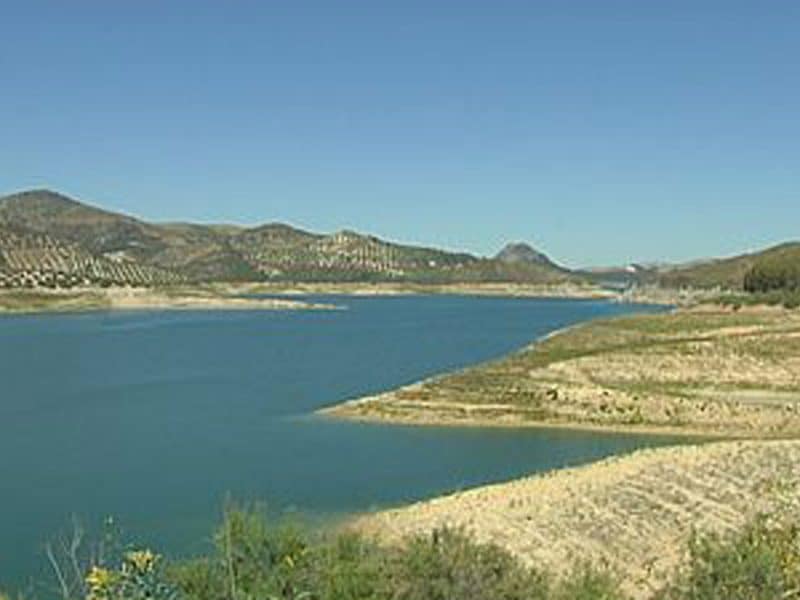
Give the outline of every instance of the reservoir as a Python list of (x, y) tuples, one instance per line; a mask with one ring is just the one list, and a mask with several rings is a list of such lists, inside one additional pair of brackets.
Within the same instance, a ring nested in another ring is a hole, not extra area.
[(415, 427), (342, 422), (314, 416), (314, 410), (351, 398), (379, 392), (509, 353), (552, 331), (590, 319), (660, 309), (601, 301), (439, 296), (312, 298), (347, 308), (333, 311), (189, 311), (119, 312), (1, 317), (0, 325), (0, 587), (15, 589), (48, 571), (43, 546), (76, 518), (91, 528), (110, 515), (125, 530), (125, 540), (167, 553), (188, 554), (206, 548), (225, 499), (264, 500), (271, 509), (328, 518), (419, 500), (447, 492), (593, 460), (643, 446), (670, 443), (670, 438), (558, 430)]

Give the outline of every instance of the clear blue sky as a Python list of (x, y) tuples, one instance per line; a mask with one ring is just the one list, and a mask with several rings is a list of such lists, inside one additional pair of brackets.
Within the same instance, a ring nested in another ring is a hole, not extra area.
[(0, 8), (0, 193), (45, 185), (85, 200), (152, 219), (254, 223), (278, 219), (325, 232), (350, 227), (390, 238), (491, 254), (507, 240), (527, 240), (570, 266), (725, 255), (800, 236), (800, 1), (750, 1), (482, 0), (324, 1), (4, 0)]

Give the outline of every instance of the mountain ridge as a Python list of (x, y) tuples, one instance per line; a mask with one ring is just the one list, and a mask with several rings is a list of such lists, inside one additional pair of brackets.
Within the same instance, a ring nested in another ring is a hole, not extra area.
[(166, 285), (182, 283), (238, 281), (246, 282), (346, 283), (350, 282), (448, 284), (513, 283), (539, 285), (587, 283), (619, 290), (645, 285), (671, 289), (684, 288), (742, 290), (747, 273), (759, 262), (778, 255), (784, 260), (800, 262), (800, 242), (787, 242), (759, 251), (726, 258), (700, 260), (676, 265), (641, 265), (588, 269), (570, 269), (552, 261), (547, 255), (524, 242), (510, 242), (493, 257), (384, 240), (374, 235), (345, 229), (329, 234), (313, 232), (280, 221), (249, 225), (180, 222), (158, 223), (97, 207), (49, 189), (33, 189), (0, 197), (0, 287), (56, 287), (82, 285)]
[[(514, 263), (431, 247), (398, 243), (346, 229), (330, 234), (314, 233), (285, 223), (273, 222), (250, 226), (185, 223), (153, 223), (132, 216), (103, 209), (48, 189), (35, 189), (0, 197), (0, 227), (13, 228), (27, 239), (45, 235), (52, 242), (41, 243), (39, 251), (23, 263), (5, 260), (17, 251), (14, 246), (23, 238), (7, 236), (0, 240), (0, 267), (8, 274), (11, 264), (30, 272), (42, 272), (37, 277), (46, 281), (114, 284), (127, 282), (116, 277), (109, 279), (83, 272), (76, 266), (90, 260), (102, 265), (122, 265), (143, 269), (153, 276), (128, 282), (132, 284), (177, 282), (232, 281), (307, 281), (321, 282), (376, 281), (437, 283), (486, 282), (557, 283), (576, 279), (569, 271), (549, 261)], [(55, 258), (71, 252), (81, 254), (83, 262), (76, 259), (67, 279), (61, 271), (66, 265)]]
[(508, 243), (493, 257), (497, 260), (510, 264), (523, 264), (527, 263), (532, 264), (549, 265), (561, 269), (547, 255), (537, 250), (526, 242), (517, 241)]

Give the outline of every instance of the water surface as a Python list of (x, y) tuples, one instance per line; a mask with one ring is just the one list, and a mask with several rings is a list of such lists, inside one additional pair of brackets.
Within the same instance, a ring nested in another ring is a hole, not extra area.
[(414, 296), (389, 298), (317, 298), (348, 306), (348, 310), (317, 312), (142, 312), (0, 317), (0, 585), (16, 586), (45, 569), (42, 545), (76, 515), (90, 524), (112, 514), (134, 540), (171, 552), (192, 552), (203, 548), (226, 494), (241, 499), (265, 499), (277, 510), (293, 509), (319, 515), (333, 515), (413, 501), (449, 491), (587, 461), (640, 446), (670, 442), (667, 438), (563, 431), (463, 428), (422, 428), (340, 422), (309, 416), (315, 409), (347, 399), (381, 391), (507, 353), (550, 331), (587, 319), (652, 308), (592, 301)]

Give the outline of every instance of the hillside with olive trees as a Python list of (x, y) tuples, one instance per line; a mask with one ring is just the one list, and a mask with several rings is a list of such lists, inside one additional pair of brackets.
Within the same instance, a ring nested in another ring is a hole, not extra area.
[(484, 258), (464, 253), (393, 243), (372, 236), (346, 230), (331, 234), (311, 233), (279, 222), (252, 227), (179, 223), (154, 223), (97, 208), (49, 190), (33, 190), (0, 198), (0, 285), (7, 287), (69, 287), (95, 284), (144, 286), (180, 283), (229, 281), (248, 282), (342, 282), (501, 283), (552, 284), (580, 280), (569, 271), (546, 260), (508, 260), (506, 256)]

